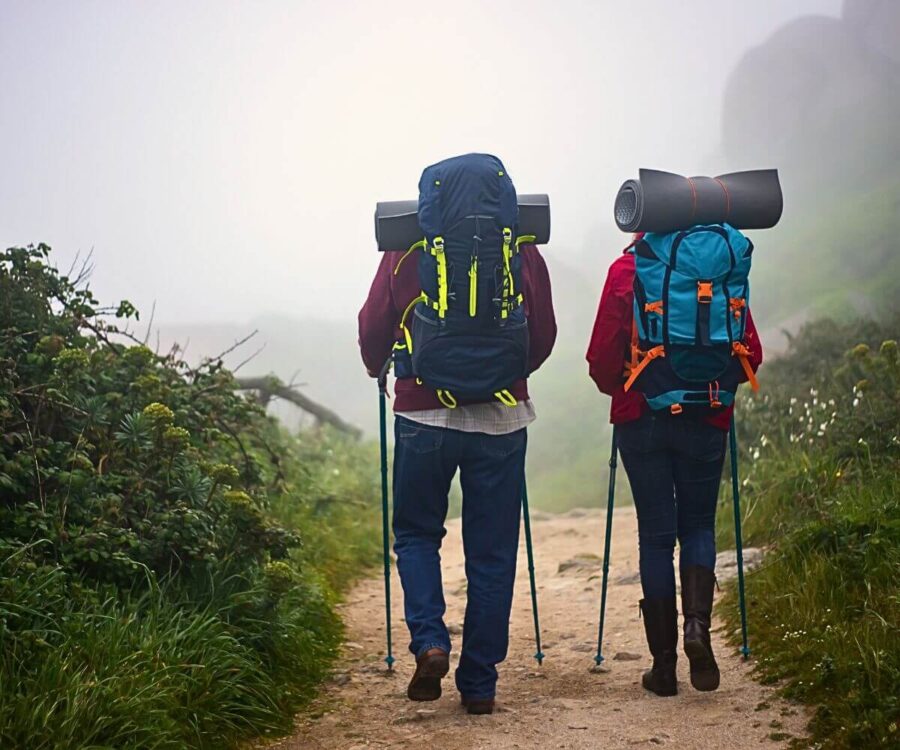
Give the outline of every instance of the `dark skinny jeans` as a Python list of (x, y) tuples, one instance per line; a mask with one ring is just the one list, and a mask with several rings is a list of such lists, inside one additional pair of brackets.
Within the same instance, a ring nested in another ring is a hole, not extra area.
[(718, 493), (725, 452), (726, 433), (693, 415), (651, 412), (634, 421), (616, 426), (618, 445), (633, 494), (638, 520), (641, 585), (646, 599), (671, 598), (676, 594), (673, 559), (676, 538), (680, 546), (680, 568), (696, 564), (714, 570), (716, 557), (715, 536), (715, 521)]

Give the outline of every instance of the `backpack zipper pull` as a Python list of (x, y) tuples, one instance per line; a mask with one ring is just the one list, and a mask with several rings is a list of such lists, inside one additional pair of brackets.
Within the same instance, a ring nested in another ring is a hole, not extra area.
[(475, 317), (477, 313), (477, 288), (478, 262), (477, 255), (473, 254), (472, 256), (469, 274), (470, 285), (469, 288), (469, 313), (470, 317)]

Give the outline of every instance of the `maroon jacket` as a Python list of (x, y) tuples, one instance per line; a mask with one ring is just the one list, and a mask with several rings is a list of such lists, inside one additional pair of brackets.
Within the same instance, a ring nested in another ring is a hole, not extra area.
[[(612, 396), (610, 421), (614, 424), (636, 420), (650, 409), (644, 396), (635, 389), (624, 391), (624, 366), (629, 357), (632, 337), (633, 315), (633, 285), (635, 270), (634, 255), (626, 252), (613, 262), (609, 269), (586, 357), (590, 375), (602, 392)], [(762, 346), (749, 309), (744, 344), (750, 351), (749, 361), (754, 373), (763, 361)], [(733, 406), (714, 410), (707, 419), (708, 423), (728, 431)]]
[[(391, 353), (393, 345), (401, 334), (399, 324), (403, 312), (408, 305), (421, 291), (417, 267), (418, 256), (411, 256), (404, 261), (395, 275), (395, 268), (405, 253), (399, 251), (384, 252), (366, 301), (358, 315), (360, 348), (363, 361), (370, 376), (376, 377)], [(557, 329), (553, 307), (550, 281), (546, 264), (535, 245), (523, 245), (521, 251), (525, 306), (529, 330), (529, 373), (537, 370), (550, 354), (556, 339)], [(414, 411), (443, 407), (433, 390), (417, 384), (415, 379), (399, 379), (396, 384), (396, 397), (394, 407), (395, 411)], [(521, 379), (509, 389), (517, 400), (528, 399), (527, 381)], [(461, 399), (460, 404), (472, 403)]]

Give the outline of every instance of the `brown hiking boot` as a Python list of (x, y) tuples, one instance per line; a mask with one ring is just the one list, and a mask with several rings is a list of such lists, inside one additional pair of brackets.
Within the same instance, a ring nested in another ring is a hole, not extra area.
[(415, 701), (433, 701), (439, 699), (441, 695), (441, 679), (449, 672), (449, 654), (442, 649), (433, 647), (417, 658), (417, 667), (408, 687), (407, 694), (409, 699)]
[(461, 695), (461, 705), (467, 709), (467, 713), (473, 715), (487, 715), (493, 713), (495, 702), (494, 698), (484, 699), (469, 699)]

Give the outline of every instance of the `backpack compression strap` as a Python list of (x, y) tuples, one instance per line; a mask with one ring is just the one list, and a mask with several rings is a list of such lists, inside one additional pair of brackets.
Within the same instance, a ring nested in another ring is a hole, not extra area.
[(500, 310), (501, 319), (506, 319), (509, 313), (524, 302), (524, 295), (520, 292), (516, 293), (514, 277), (511, 266), (512, 257), (520, 252), (521, 244), (535, 241), (536, 235), (520, 235), (513, 243), (511, 227), (505, 227), (502, 232), (503, 236), (502, 252), (504, 277)]
[(733, 355), (738, 357), (745, 374), (747, 377), (753, 391), (757, 392), (760, 386), (757, 378), (749, 362), (750, 351), (742, 342), (734, 342), (732, 345), (733, 351)]
[(630, 369), (630, 373), (623, 387), (625, 392), (628, 392), (638, 377), (650, 363), (650, 362), (659, 357), (665, 357), (665, 349), (663, 345), (659, 345), (650, 349), (643, 353), (643, 358), (634, 366)]

